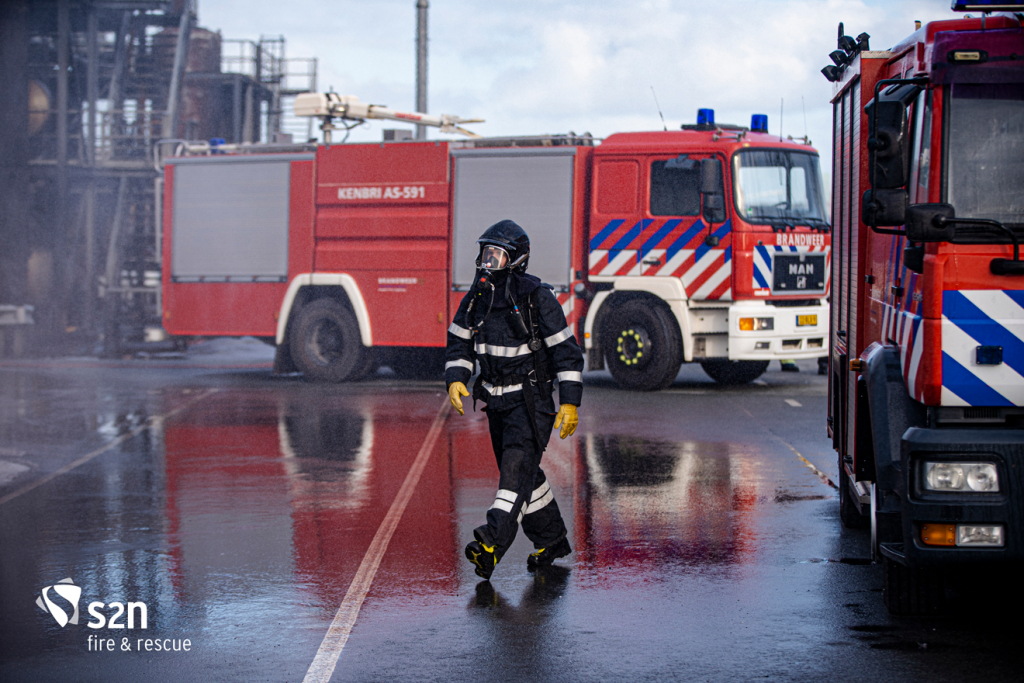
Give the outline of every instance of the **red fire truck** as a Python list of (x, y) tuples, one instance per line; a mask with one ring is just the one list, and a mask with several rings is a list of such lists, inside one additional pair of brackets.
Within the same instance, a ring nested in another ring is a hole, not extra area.
[(883, 595), (888, 610), (901, 615), (940, 611), (955, 564), (962, 568), (1024, 559), (1024, 268), (1017, 247), (1024, 224), (1024, 15), (1007, 14), (966, 17), (928, 23), (889, 51), (870, 51), (865, 33), (855, 39), (840, 34), (839, 45), (824, 73), (834, 84), (833, 223), (831, 345), (828, 429), (839, 457), (841, 519), (848, 526), (871, 526), (872, 553), (885, 565)]
[[(698, 361), (716, 381), (744, 384), (760, 376), (771, 359), (825, 357), (830, 236), (816, 151), (808, 145), (767, 134), (767, 118), (756, 114), (751, 128), (715, 124), (712, 110), (701, 110), (697, 124), (675, 131), (614, 134), (598, 144), (587, 135), (365, 144), (325, 144), (289, 150), (264, 146), (184, 152), (165, 160), (163, 216), (163, 323), (172, 335), (254, 335), (277, 343), (277, 371), (299, 370), (312, 380), (356, 380), (381, 362), (401, 371), (425, 363), (438, 370), (450, 320), (473, 279), (478, 234), (499, 219), (513, 218), (529, 232), (532, 243), (530, 271), (554, 287), (567, 317), (588, 352), (589, 369), (607, 368), (622, 386), (636, 390), (662, 389), (673, 381), (682, 362)], [(365, 117), (369, 106), (329, 93), (307, 110), (323, 116), (329, 134), (331, 106), (352, 108), (349, 117)], [(435, 125), (457, 131), (457, 117), (435, 117)], [(391, 118), (417, 117), (388, 111)]]

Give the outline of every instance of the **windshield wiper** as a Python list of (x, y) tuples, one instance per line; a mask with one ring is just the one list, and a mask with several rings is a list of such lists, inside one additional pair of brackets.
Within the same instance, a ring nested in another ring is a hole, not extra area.
[(793, 230), (800, 226), (806, 226), (824, 232), (829, 232), (831, 225), (825, 221), (817, 218), (789, 216), (754, 216), (746, 218), (747, 222), (765, 224), (770, 225), (775, 231), (784, 230)]

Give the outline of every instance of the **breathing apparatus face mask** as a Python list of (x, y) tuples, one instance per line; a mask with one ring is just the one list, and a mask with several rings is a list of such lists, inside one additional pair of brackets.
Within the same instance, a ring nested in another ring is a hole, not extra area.
[(508, 265), (509, 259), (508, 252), (502, 248), (494, 245), (484, 245), (481, 250), (480, 259), (480, 268), (490, 271), (496, 271), (503, 270)]

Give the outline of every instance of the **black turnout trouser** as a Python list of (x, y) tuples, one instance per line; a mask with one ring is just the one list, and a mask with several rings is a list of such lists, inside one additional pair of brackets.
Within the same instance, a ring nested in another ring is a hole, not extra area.
[(541, 445), (539, 451), (530, 424), (530, 417), (525, 403), (506, 410), (487, 410), (491, 440), (500, 473), (498, 490), (494, 503), (487, 513), (487, 524), (475, 530), (477, 538), (494, 547), (499, 559), (513, 542), (520, 523), (529, 540), (538, 548), (550, 547), (564, 538), (567, 532), (553, 493), (540, 466), (543, 449), (547, 445), (555, 419), (553, 414), (537, 411), (536, 416)]

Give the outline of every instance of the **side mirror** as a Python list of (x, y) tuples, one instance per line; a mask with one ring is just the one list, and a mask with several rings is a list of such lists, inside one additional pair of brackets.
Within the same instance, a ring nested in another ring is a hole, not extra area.
[(721, 194), (703, 194), (703, 210), (702, 215), (705, 222), (709, 224), (716, 223), (722, 223), (727, 219), (724, 196)]
[(865, 224), (879, 226), (901, 226), (906, 222), (907, 218), (908, 193), (902, 189), (865, 190), (862, 200), (862, 219)]
[(908, 137), (908, 114), (906, 106), (898, 100), (873, 101), (865, 107), (869, 120), (868, 132), (875, 134), (868, 141), (869, 163), (874, 175), (874, 187), (881, 189), (893, 189), (903, 187), (909, 182), (910, 147)]
[(907, 245), (903, 251), (903, 262), (905, 267), (911, 271), (922, 275), (924, 271), (924, 263), (925, 249), (923, 244)]
[(720, 159), (712, 157), (700, 160), (701, 190), (703, 209), (702, 215), (706, 224), (725, 222), (727, 217), (725, 205), (722, 163)]
[(934, 242), (951, 241), (955, 233), (955, 225), (946, 221), (955, 218), (954, 206), (945, 203), (917, 204), (906, 207), (906, 237), (913, 242)]
[(701, 159), (700, 163), (701, 181), (701, 194), (724, 194), (722, 164), (721, 160), (713, 157)]

